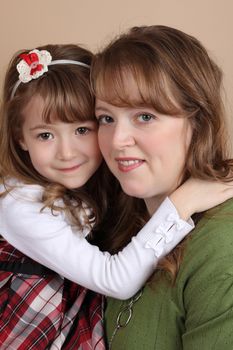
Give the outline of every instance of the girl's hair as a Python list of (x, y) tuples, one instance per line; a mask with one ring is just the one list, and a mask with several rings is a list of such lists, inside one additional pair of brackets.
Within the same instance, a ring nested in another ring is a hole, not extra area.
[[(72, 64), (60, 64), (50, 65), (47, 72), (40, 77), (27, 83), (21, 83), (12, 98), (12, 91), (18, 79), (18, 73), (16, 66), (21, 59), (18, 54), (27, 53), (31, 50), (26, 50), (16, 53), (10, 63), (5, 79), (3, 94), (3, 100), (1, 108), (0, 131), (0, 168), (1, 182), (4, 183), (8, 177), (16, 178), (28, 184), (38, 184), (44, 187), (44, 204), (52, 209), (59, 209), (54, 205), (56, 198), (64, 198), (65, 208), (77, 224), (81, 227), (77, 208), (81, 208), (84, 201), (87, 206), (93, 207), (93, 214), (87, 221), (88, 224), (98, 222), (101, 216), (104, 215), (106, 204), (106, 197), (104, 192), (102, 183), (107, 175), (103, 164), (95, 175), (88, 182), (84, 187), (76, 190), (68, 190), (62, 186), (57, 184), (52, 184), (35, 170), (32, 164), (28, 153), (20, 148), (19, 141), (21, 137), (23, 118), (23, 110), (33, 96), (40, 95), (43, 99), (45, 105), (43, 115), (45, 122), (51, 122), (51, 119), (57, 119), (63, 122), (71, 123), (77, 121), (95, 120), (94, 111), (94, 97), (90, 88), (90, 71), (88, 68)], [(47, 45), (38, 47), (38, 50), (47, 50), (51, 55), (53, 60), (60, 60), (64, 59), (78, 61), (90, 65), (93, 57), (92, 53), (82, 47), (75, 45)]]
[[(192, 128), (192, 137), (190, 146), (187, 154), (183, 181), (190, 176), (202, 179), (228, 181), (232, 179), (232, 161), (228, 159), (228, 147), (226, 142), (228, 138), (226, 130), (225, 117), (221, 94), (222, 74), (219, 68), (209, 56), (206, 50), (197, 39), (176, 29), (164, 26), (135, 27), (113, 41), (101, 52), (94, 58), (91, 75), (94, 93), (97, 98), (118, 106), (135, 106), (144, 105), (152, 107), (158, 112), (176, 117), (183, 116), (189, 118)], [(122, 200), (122, 210), (119, 209), (119, 221), (113, 234), (114, 239), (108, 238), (103, 240), (106, 250), (108, 244), (113, 251), (117, 251), (125, 245), (148, 217), (145, 206), (142, 200), (132, 199), (125, 195), (121, 194)], [(181, 244), (162, 261), (159, 267), (163, 270), (169, 271), (174, 279), (178, 270), (184, 245)], [(128, 76), (132, 78), (138, 89), (138, 96), (132, 95), (125, 83)], [(136, 216), (139, 212), (138, 220), (130, 220), (130, 216)]]

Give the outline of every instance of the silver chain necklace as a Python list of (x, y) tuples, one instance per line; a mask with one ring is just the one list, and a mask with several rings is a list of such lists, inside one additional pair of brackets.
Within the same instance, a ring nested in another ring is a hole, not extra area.
[(126, 327), (129, 323), (132, 317), (133, 313), (133, 307), (136, 302), (140, 299), (143, 293), (143, 290), (140, 290), (136, 295), (132, 297), (129, 301), (119, 312), (117, 316), (116, 323), (116, 325), (112, 334), (111, 338), (109, 342), (109, 350), (111, 350), (112, 344), (113, 341), (116, 335), (119, 330)]

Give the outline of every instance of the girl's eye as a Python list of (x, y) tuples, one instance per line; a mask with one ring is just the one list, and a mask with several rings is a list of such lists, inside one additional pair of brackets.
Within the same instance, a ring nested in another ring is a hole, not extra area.
[(82, 135), (86, 135), (90, 130), (89, 128), (85, 127), (79, 127), (77, 128), (75, 134), (76, 132), (76, 136), (78, 134)]
[(97, 117), (97, 118), (99, 125), (103, 125), (112, 123), (114, 121), (112, 117), (105, 115), (101, 116)]
[(155, 118), (155, 117), (147, 113), (143, 113), (138, 116), (138, 120), (142, 122), (149, 122), (153, 119)]
[(53, 135), (49, 132), (42, 132), (44, 133), (40, 133), (37, 137), (41, 140), (45, 141), (47, 140), (51, 140), (53, 137)]

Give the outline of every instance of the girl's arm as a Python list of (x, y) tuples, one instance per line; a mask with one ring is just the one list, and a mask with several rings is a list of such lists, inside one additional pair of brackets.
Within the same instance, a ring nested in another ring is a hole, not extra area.
[(218, 205), (233, 197), (233, 181), (227, 182), (210, 181), (190, 178), (181, 186), (172, 193), (169, 197), (176, 207), (180, 215), (183, 220), (187, 220), (193, 214), (205, 211)]
[[(14, 190), (0, 201), (0, 231), (3, 237), (13, 246), (28, 256), (63, 276), (87, 288), (103, 294), (121, 299), (126, 299), (133, 295), (143, 285), (155, 268), (158, 258), (172, 249), (194, 226), (180, 220), (175, 208), (168, 199), (164, 202), (154, 216), (132, 240), (129, 245), (116, 255), (111, 255), (106, 252), (101, 252), (97, 247), (90, 244), (85, 238), (83, 233), (71, 227), (67, 221), (63, 212), (58, 212), (56, 216), (52, 215), (50, 209), (46, 208), (41, 212), (42, 204), (32, 199), (41, 197), (41, 189), (37, 186), (26, 186)], [(164, 239), (170, 227), (168, 239)]]
[[(31, 198), (38, 198), (42, 194), (38, 186), (27, 186), (15, 190), (0, 200), (0, 232), (5, 239), (16, 248), (31, 258), (48, 267), (63, 276), (85, 287), (106, 295), (121, 299), (126, 299), (133, 295), (143, 284), (151, 274), (157, 263), (158, 259), (173, 249), (193, 227), (192, 223), (181, 220), (172, 202), (167, 198), (149, 221), (127, 247), (117, 254), (112, 256), (106, 252), (102, 252), (95, 246), (88, 243), (81, 232), (74, 230), (66, 221), (64, 213), (58, 213), (55, 217), (48, 208), (40, 212), (42, 206), (39, 202), (27, 200), (29, 190)], [(172, 200), (175, 204), (175, 196)]]

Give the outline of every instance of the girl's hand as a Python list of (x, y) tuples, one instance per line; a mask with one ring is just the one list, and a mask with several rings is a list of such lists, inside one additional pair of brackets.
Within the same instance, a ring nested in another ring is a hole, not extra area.
[(216, 181), (210, 181), (191, 178), (173, 192), (169, 197), (175, 206), (180, 216), (183, 220), (187, 220), (193, 214), (207, 210), (220, 204), (233, 197), (233, 182), (229, 182), (225, 183)]

